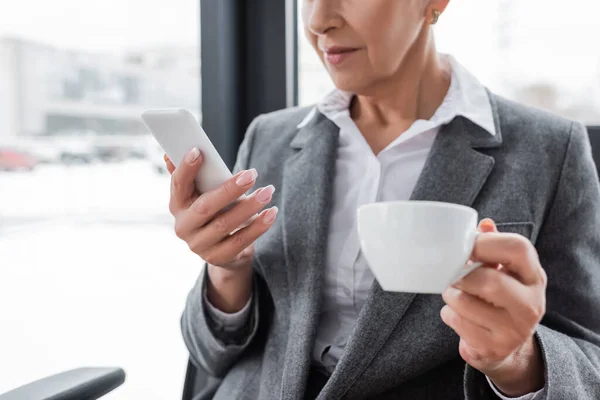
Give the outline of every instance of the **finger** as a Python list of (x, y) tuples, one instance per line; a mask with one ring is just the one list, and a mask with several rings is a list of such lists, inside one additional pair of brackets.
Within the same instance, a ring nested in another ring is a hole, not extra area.
[(441, 317), (445, 324), (452, 328), (455, 332), (471, 346), (477, 349), (484, 349), (489, 346), (493, 345), (493, 337), (490, 331), (467, 320), (458, 314), (453, 308), (448, 305), (445, 305), (440, 312)]
[(251, 195), (240, 201), (233, 207), (227, 211), (220, 214), (203, 226), (194, 236), (194, 251), (200, 253), (220, 242), (245, 223), (254, 215), (265, 207), (272, 199), (275, 188), (271, 185), (259, 189)]
[[(491, 219), (490, 218), (486, 218), (479, 222), (478, 229), (481, 233), (495, 232), (498, 232), (497, 229), (495, 222)], [(488, 268), (502, 269), (501, 264), (485, 264), (484, 266)]]
[(232, 234), (236, 232), (237, 230), (242, 229), (250, 225), (258, 216), (258, 214), (253, 214), (249, 219), (245, 221), (241, 224), (233, 231), (232, 230)]
[(456, 289), (450, 288), (443, 295), (444, 299), (450, 308), (464, 320), (489, 331), (492, 339), (496, 343), (486, 343), (485, 353), (487, 353), (487, 357), (495, 357), (508, 354), (528, 337), (534, 334), (531, 322), (520, 323), (515, 321), (511, 316), (507, 310), (494, 307), (478, 298)]
[(490, 218), (486, 218), (481, 221), (480, 222), (478, 227), (479, 229), (482, 233), (491, 232), (498, 232), (497, 229), (495, 222), (491, 219)]
[(543, 300), (543, 296), (537, 296), (537, 291), (524, 285), (512, 277), (502, 272), (488, 268), (478, 268), (455, 284), (457, 288), (470, 295), (475, 296), (496, 307), (503, 308), (508, 314), (514, 323), (523, 330), (529, 331), (542, 317), (545, 311), (545, 305)]
[(240, 230), (226, 239), (211, 248), (204, 256), (204, 260), (213, 265), (222, 265), (226, 264), (237, 257), (239, 253), (249, 246), (253, 243), (272, 226), (278, 212), (278, 207), (272, 207), (260, 213), (254, 222), (247, 227)]
[(541, 268), (536, 249), (530, 241), (521, 235), (505, 233), (494, 233), (492, 232), (479, 235), (476, 240), (472, 255), (472, 260), (483, 262), (489, 264), (502, 264), (504, 268), (512, 273), (522, 282), (527, 285), (532, 285), (541, 281), (542, 277), (540, 272)]
[(168, 169), (169, 174), (173, 174), (173, 173), (175, 170), (176, 169), (174, 165), (165, 153), (164, 158), (163, 156), (166, 165), (167, 171)]
[(254, 251), (253, 246), (253, 244), (251, 244), (251, 245), (247, 247), (241, 252), (239, 254), (237, 257), (241, 259), (242, 258), (246, 258), (252, 255)]
[(525, 296), (525, 292), (527, 291), (527, 287), (514, 278), (499, 271), (489, 268), (479, 268), (455, 283), (454, 286), (464, 292), (477, 297), (495, 306), (507, 309), (511, 309), (520, 304), (515, 299), (520, 296)]
[(512, 323), (510, 316), (504, 308), (497, 308), (475, 296), (454, 287), (449, 287), (442, 295), (445, 302), (457, 313), (462, 317), (483, 328), (495, 332), (500, 332)]
[[(182, 237), (201, 228), (216, 216), (220, 212), (225, 208), (236, 201), (253, 186), (256, 180), (257, 174), (255, 169), (241, 171), (228, 180), (218, 188), (212, 191), (203, 194), (195, 200), (193, 204), (186, 210), (176, 223), (176, 231), (179, 237)], [(221, 219), (219, 223), (224, 222)]]
[[(460, 340), (459, 345), (459, 353), (462, 358), (470, 365), (475, 368), (479, 366), (485, 366), (489, 364), (488, 357), (485, 355), (489, 352), (484, 349), (476, 349), (464, 340)], [(496, 359), (496, 357), (493, 358)]]
[(171, 197), (175, 204), (179, 208), (186, 208), (190, 203), (192, 196), (196, 190), (194, 180), (202, 162), (202, 156), (198, 148), (195, 147), (189, 151), (171, 176)]

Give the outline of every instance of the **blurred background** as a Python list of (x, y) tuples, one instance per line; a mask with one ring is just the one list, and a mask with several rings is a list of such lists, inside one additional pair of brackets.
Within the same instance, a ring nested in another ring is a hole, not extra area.
[[(301, 1), (281, 0), (281, 6), (268, 7), (264, 0), (246, 6), (223, 0), (101, 0), (23, 0), (0, 3), (0, 393), (41, 377), (84, 365), (119, 365), (128, 373), (126, 384), (105, 398), (112, 399), (165, 399), (180, 395), (188, 356), (179, 333), (179, 318), (186, 296), (203, 264), (174, 236), (167, 207), (169, 179), (162, 161), (162, 152), (138, 119), (145, 108), (182, 107), (194, 112), (230, 165), (247, 123), (260, 112), (317, 102), (333, 87), (326, 72), (304, 38), (298, 11)], [(435, 29), (439, 50), (452, 54), (495, 92), (590, 125), (600, 125), (600, 49), (598, 45), (600, 4), (597, 0), (572, 0), (568, 3), (539, 0), (453, 0)], [(267, 21), (279, 21), (266, 27), (249, 22), (257, 15)], [(281, 59), (281, 71), (268, 70)], [(239, 38), (254, 31), (256, 40)]]

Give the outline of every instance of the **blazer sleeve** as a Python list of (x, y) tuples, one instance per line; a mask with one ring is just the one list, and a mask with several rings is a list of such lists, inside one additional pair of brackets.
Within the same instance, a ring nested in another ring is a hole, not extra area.
[[(190, 355), (190, 360), (198, 370), (198, 374), (208, 375), (205, 379), (215, 385), (215, 391), (219, 381), (239, 358), (241, 354), (251, 343), (257, 332), (258, 324), (259, 297), (257, 293), (258, 287), (255, 276), (253, 294), (249, 312), (250, 316), (245, 324), (235, 331), (228, 329), (221, 323), (211, 318), (203, 300), (207, 277), (206, 266), (202, 271), (197, 281), (187, 297), (186, 305), (181, 317), (181, 327), (183, 338)], [(249, 167), (254, 137), (257, 131), (260, 117), (257, 117), (250, 125), (238, 152), (234, 173)]]
[[(535, 333), (541, 348), (545, 367), (545, 386), (540, 399), (572, 399), (585, 400), (600, 399), (600, 187), (589, 140), (585, 127), (573, 122), (555, 195), (546, 218), (541, 228), (536, 245), (542, 265), (548, 275), (547, 300), (547, 311)], [(467, 365), (465, 373), (465, 394), (468, 399), (489, 399), (498, 398), (490, 391), (483, 374)]]

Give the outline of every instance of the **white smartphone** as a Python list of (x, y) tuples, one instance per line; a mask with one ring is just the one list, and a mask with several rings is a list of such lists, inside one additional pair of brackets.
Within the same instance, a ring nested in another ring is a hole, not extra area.
[(233, 175), (194, 116), (190, 111), (183, 109), (158, 109), (156, 110), (148, 110), (142, 113), (141, 118), (143, 122), (176, 167), (180, 164), (188, 151), (197, 146), (203, 155), (203, 163), (195, 179), (196, 187), (201, 194), (216, 189)]

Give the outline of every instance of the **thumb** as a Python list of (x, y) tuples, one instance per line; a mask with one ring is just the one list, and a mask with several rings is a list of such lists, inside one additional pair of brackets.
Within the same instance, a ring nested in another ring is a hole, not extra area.
[(482, 233), (493, 232), (498, 232), (495, 222), (490, 218), (486, 218), (481, 221), (480, 222), (478, 227), (479, 229)]
[[(498, 230), (494, 220), (490, 218), (486, 218), (481, 221), (480, 222), (478, 227), (480, 232), (484, 233), (493, 232), (498, 232)], [(489, 266), (499, 270), (503, 269), (502, 268), (501, 264), (497, 264), (495, 265), (491, 265)]]

